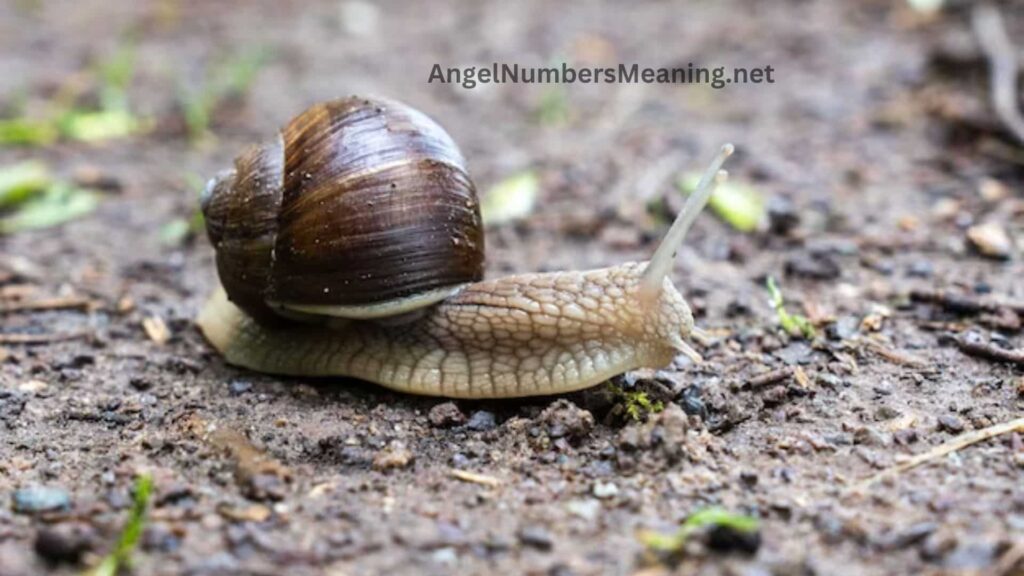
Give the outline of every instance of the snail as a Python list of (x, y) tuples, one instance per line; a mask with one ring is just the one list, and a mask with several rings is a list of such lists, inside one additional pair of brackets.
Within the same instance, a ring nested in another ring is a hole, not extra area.
[(667, 276), (688, 229), (726, 173), (720, 168), (734, 147), (723, 145), (651, 259), (597, 270), (523, 274), (483, 280), (484, 243), (479, 204), (461, 153), (448, 134), (425, 114), (393, 100), (350, 97), (314, 105), (288, 123), (273, 143), (248, 147), (235, 159), (234, 167), (212, 178), (201, 199), (208, 235), (215, 250), (220, 283), (196, 320), (203, 335), (229, 364), (279, 375), (353, 377), (407, 393), (458, 398), (501, 398), (556, 394), (587, 388), (632, 369), (666, 367), (680, 352), (699, 362), (700, 356), (686, 341), (700, 336), (687, 303)]

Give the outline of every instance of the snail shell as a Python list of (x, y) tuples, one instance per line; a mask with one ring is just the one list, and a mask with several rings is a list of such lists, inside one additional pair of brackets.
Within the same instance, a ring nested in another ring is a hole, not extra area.
[(443, 300), (465, 284), (483, 278), (484, 240), (478, 199), (462, 155), (450, 136), (433, 120), (413, 108), (391, 100), (350, 97), (314, 105), (291, 121), (272, 144), (250, 146), (235, 159), (234, 169), (223, 172), (209, 183), (201, 201), (208, 234), (215, 248), (218, 274), (229, 299), (259, 322), (270, 323), (308, 314), (352, 318), (370, 318), (400, 315)]

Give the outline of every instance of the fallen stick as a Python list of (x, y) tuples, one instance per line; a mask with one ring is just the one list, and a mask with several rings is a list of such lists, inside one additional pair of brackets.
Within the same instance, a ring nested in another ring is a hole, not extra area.
[(885, 359), (895, 364), (919, 368), (929, 365), (926, 361), (911, 354), (891, 348), (882, 343), (872, 339), (865, 339), (864, 341), (867, 348)]
[(773, 384), (779, 383), (792, 377), (794, 372), (792, 368), (784, 367), (759, 374), (751, 378), (747, 383), (747, 387), (752, 388), (759, 388)]
[(1019, 72), (1019, 60), (1018, 53), (1008, 35), (1000, 12), (992, 5), (980, 3), (974, 6), (971, 16), (972, 26), (977, 40), (989, 62), (991, 99), (994, 109), (1001, 120), (1020, 143), (1024, 144), (1024, 116), (1018, 107), (1017, 85)]
[(955, 339), (956, 344), (959, 349), (966, 354), (977, 357), (998, 362), (1005, 362), (1020, 365), (1024, 365), (1024, 351), (1018, 350), (1009, 350), (989, 343), (985, 343), (978, 341), (969, 340), (966, 338), (962, 337)]
[(1024, 317), (1024, 302), (1014, 301), (999, 301), (999, 300), (949, 292), (944, 290), (912, 290), (910, 294), (911, 301), (934, 304), (940, 306), (945, 310), (960, 314), (978, 314), (983, 312), (998, 313), (1002, 310), (1010, 310)]
[(41, 344), (79, 339), (87, 336), (87, 332), (80, 332), (76, 333), (48, 334), (0, 334), (0, 344)]
[(501, 480), (494, 477), (458, 469), (451, 469), (450, 474), (452, 477), (465, 482), (478, 484), (493, 487), (501, 486)]
[(1024, 430), (1024, 418), (1020, 418), (1004, 423), (995, 425), (979, 430), (963, 434), (924, 453), (912, 457), (906, 461), (882, 471), (854, 485), (854, 488), (865, 488), (884, 478), (897, 475), (939, 458), (958, 451), (966, 447), (991, 438), (1015, 431)]
[(0, 314), (6, 313), (68, 309), (87, 309), (92, 305), (92, 301), (88, 299), (79, 297), (59, 297), (40, 300), (0, 305)]

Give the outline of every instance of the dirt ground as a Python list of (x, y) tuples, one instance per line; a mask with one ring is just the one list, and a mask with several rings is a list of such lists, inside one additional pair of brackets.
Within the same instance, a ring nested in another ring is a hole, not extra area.
[[(1024, 149), (1002, 130), (988, 106), (985, 67), (961, 2), (930, 19), (895, 1), (533, 2), (383, 3), (377, 11), (346, 2), (30, 2), (0, 4), (0, 94), (40, 98), (133, 32), (138, 61), (130, 96), (135, 111), (158, 120), (149, 134), (93, 145), (66, 143), (39, 149), (0, 148), (0, 165), (37, 157), (68, 177), (90, 170), (118, 183), (93, 214), (57, 228), (0, 237), (0, 306), (74, 295), (92, 301), (83, 309), (1, 311), (2, 334), (76, 334), (80, 339), (0, 347), (0, 575), (80, 573), (110, 551), (127, 516), (135, 474), (151, 472), (156, 490), (134, 568), (136, 574), (660, 574), (1020, 574), (1024, 552), (1024, 437), (1008, 433), (875, 483), (862, 480), (959, 435), (1023, 416), (1024, 369), (965, 354), (956, 342), (976, 337), (1012, 349), (1024, 348), (1020, 327), (1024, 307), (980, 310), (923, 301), (927, 290), (1024, 302)], [(481, 403), (410, 397), (356, 381), (277, 378), (229, 368), (205, 343), (191, 322), (216, 281), (211, 249), (204, 236), (174, 247), (160, 241), (160, 227), (195, 210), (194, 179), (210, 177), (248, 143), (266, 138), (309, 103), (351, 93), (385, 95), (406, 101), (435, 117), (460, 144), (480, 189), (530, 167), (541, 174), (542, 195), (531, 219), (488, 230), (488, 275), (609, 265), (648, 256), (667, 225), (644, 208), (648, 202), (679, 207), (666, 170), (698, 170), (723, 141), (738, 145), (730, 173), (773, 200), (773, 229), (745, 235), (705, 213), (679, 258), (673, 277), (694, 308), (698, 324), (716, 335), (700, 366), (681, 360), (665, 371), (630, 374), (618, 384), (665, 401), (666, 410), (635, 422), (623, 414), (623, 397), (607, 386), (561, 398)], [(563, 121), (537, 120), (551, 86), (486, 86), (471, 90), (426, 82), (430, 68), (496, 61), (541, 64), (562, 59), (583, 63), (773, 65), (776, 84), (727, 87), (576, 85), (554, 94), (568, 103)], [(177, 124), (176, 91), (226, 52), (255, 45), (272, 54), (245, 97), (217, 111), (210, 140), (191, 143)], [(713, 505), (761, 519), (757, 538), (702, 534), (673, 557), (646, 552), (640, 530), (670, 531), (694, 512)], [(791, 308), (820, 325), (812, 343), (781, 334), (763, 286), (767, 274), (780, 279)], [(1016, 241), (1006, 261), (983, 257), (969, 246), (965, 229), (983, 221), (1002, 226)], [(14, 490), (42, 486), (71, 498), (66, 509), (33, 515), (15, 507)], [(1024, 38), (1024, 16), (1015, 2), (1002, 6), (1012, 35)], [(142, 325), (158, 316), (171, 336), (158, 345)], [(759, 376), (780, 369), (776, 383)]]

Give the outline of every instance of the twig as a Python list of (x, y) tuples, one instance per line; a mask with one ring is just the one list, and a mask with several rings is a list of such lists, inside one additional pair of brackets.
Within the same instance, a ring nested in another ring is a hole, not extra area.
[(1024, 365), (1024, 351), (1016, 350), (1008, 350), (995, 345), (961, 337), (955, 339), (956, 344), (961, 351), (969, 355), (998, 362), (1006, 362), (1020, 365)]
[(1014, 572), (1015, 568), (1020, 565), (1024, 559), (1024, 540), (1016, 542), (1009, 550), (1007, 550), (988, 574), (991, 576), (1010, 576), (1013, 574), (1021, 574), (1018, 572)]
[(452, 477), (465, 482), (474, 483), (491, 487), (496, 487), (501, 485), (501, 480), (494, 477), (480, 474), (458, 469), (453, 469), (449, 472)]
[(35, 344), (41, 344), (79, 339), (87, 336), (88, 332), (78, 332), (76, 333), (38, 334), (0, 334), (0, 344), (24, 344), (28, 345)]
[(1018, 107), (1017, 83), (1019, 72), (1019, 64), (1017, 52), (1008, 35), (1001, 14), (994, 6), (984, 3), (975, 4), (972, 13), (972, 25), (978, 42), (989, 61), (991, 94), (992, 104), (998, 116), (1020, 143), (1024, 144), (1024, 116)]
[(779, 383), (793, 376), (793, 371), (790, 367), (785, 367), (760, 374), (750, 379), (747, 383), (747, 387), (752, 388), (759, 388), (773, 384)]
[(942, 290), (914, 290), (909, 294), (912, 301), (938, 305), (947, 311), (962, 314), (977, 314), (983, 312), (998, 313), (1002, 310), (1010, 310), (1024, 317), (1024, 302), (1014, 301), (1001, 301), (993, 299), (975, 297), (971, 295), (954, 293)]
[(1024, 429), (1024, 418), (1019, 418), (1014, 420), (975, 431), (963, 434), (924, 453), (914, 456), (906, 461), (889, 468), (867, 478), (854, 486), (856, 488), (865, 488), (886, 477), (895, 476), (936, 459), (955, 452), (977, 443), (997, 436)]
[(864, 339), (866, 347), (885, 359), (896, 364), (920, 368), (926, 366), (927, 362), (913, 355), (897, 350), (891, 348), (882, 343), (872, 339)]
[(86, 298), (78, 297), (58, 297), (39, 300), (0, 305), (0, 314), (17, 312), (68, 309), (87, 309), (92, 305), (92, 301)]

